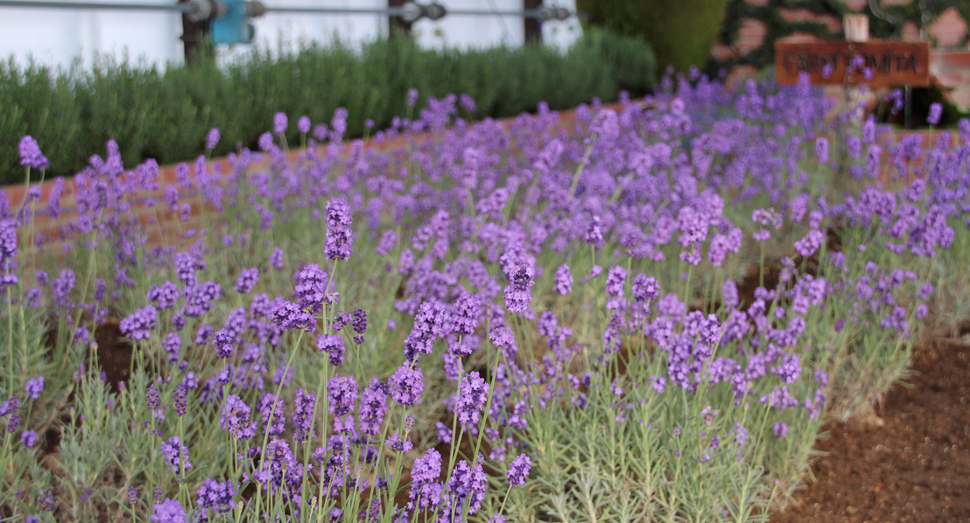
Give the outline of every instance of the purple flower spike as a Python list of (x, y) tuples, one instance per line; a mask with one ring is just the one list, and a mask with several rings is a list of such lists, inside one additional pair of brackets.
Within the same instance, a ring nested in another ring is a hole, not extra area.
[(221, 137), (220, 132), (218, 128), (211, 128), (207, 135), (205, 148), (208, 150), (214, 150)]
[(364, 434), (375, 435), (379, 434), (388, 406), (387, 402), (388, 392), (387, 384), (381, 382), (379, 378), (374, 377), (371, 382), (361, 395), (360, 406), (360, 429)]
[(481, 411), (484, 407), (488, 397), (489, 387), (485, 380), (481, 378), (477, 371), (469, 374), (466, 379), (462, 380), (458, 388), (458, 395), (455, 407), (455, 411), (459, 421), (464, 425), (478, 426)]
[(780, 422), (780, 421), (775, 423), (773, 430), (774, 434), (777, 438), (781, 439), (785, 438), (788, 432), (788, 427), (784, 422)]
[(183, 508), (177, 500), (166, 498), (163, 502), (154, 504), (154, 512), (151, 517), (151, 523), (189, 523), (190, 519)]
[(232, 509), (233, 499), (237, 492), (231, 481), (219, 482), (211, 478), (205, 480), (200, 486), (197, 492), (197, 505), (204, 509), (211, 509), (220, 514), (226, 514)]
[(294, 433), (294, 437), (295, 441), (302, 443), (315, 436), (311, 432), (314, 416), (314, 410), (316, 399), (316, 394), (312, 391), (306, 391), (305, 388), (299, 388), (296, 393), (294, 409), (291, 420), (295, 428)]
[(424, 388), (424, 379), (420, 367), (415, 366), (412, 370), (406, 362), (388, 380), (389, 389), (392, 399), (401, 404), (407, 406), (412, 406), (420, 402), (420, 398)]
[(466, 291), (462, 291), (455, 304), (451, 318), (453, 326), (453, 332), (460, 335), (473, 335), (479, 323), (478, 318), (482, 308), (481, 301), (477, 296)]
[(317, 346), (320, 351), (328, 353), (330, 364), (334, 366), (340, 366), (344, 360), (345, 350), (343, 339), (337, 335), (330, 335), (327, 334), (317, 337)]
[(45, 378), (42, 376), (39, 377), (28, 380), (28, 381), (25, 387), (25, 391), (31, 400), (37, 400), (44, 389)]
[(659, 285), (654, 277), (649, 277), (642, 273), (634, 277), (632, 284), (632, 291), (635, 301), (639, 303), (643, 303), (647, 301), (653, 301), (658, 299), (660, 295), (660, 289)]
[(22, 138), (19, 143), (19, 149), (21, 160), (20, 165), (35, 169), (41, 170), (46, 169), (49, 165), (47, 158), (43, 155), (36, 141), (31, 136), (27, 135)]
[(151, 411), (157, 411), (160, 406), (159, 392), (155, 385), (153, 383), (148, 387), (146, 396), (148, 409)]
[(817, 158), (820, 164), (824, 164), (828, 163), (830, 158), (829, 153), (829, 143), (827, 139), (823, 137), (816, 138), (815, 150)]
[(519, 485), (523, 485), (531, 470), (531, 458), (524, 454), (520, 454), (513, 460), (507, 473), (508, 480), (510, 486)]
[(504, 290), (504, 302), (507, 309), (513, 313), (519, 313), (524, 312), (528, 309), (532, 299), (531, 293), (531, 289), (534, 284), (534, 269), (529, 266), (519, 266), (513, 276), (510, 283)]
[(427, 451), (425, 455), (415, 460), (411, 472), (412, 481), (410, 490), (408, 508), (412, 510), (423, 510), (437, 507), (440, 503), (443, 486), (439, 481), (441, 473), (442, 461), (440, 453), (432, 448)]
[(235, 344), (234, 346), (235, 337), (232, 332), (226, 329), (221, 329), (215, 333), (214, 339), (215, 351), (218, 358), (223, 359), (231, 357), (235, 350)]
[(480, 454), (474, 465), (470, 465), (467, 461), (461, 460), (455, 468), (449, 481), (445, 493), (446, 503), (442, 513), (451, 514), (453, 510), (460, 520), (464, 521), (466, 516), (462, 512), (467, 501), (468, 514), (473, 514), (480, 508), (488, 486), (488, 481), (481, 465), (483, 458)]
[(267, 152), (275, 149), (275, 143), (274, 145), (272, 134), (268, 132), (261, 134), (258, 140), (258, 145), (260, 150)]
[(259, 281), (259, 271), (257, 267), (243, 269), (237, 279), (235, 290), (241, 294), (248, 294)]
[(282, 249), (278, 247), (275, 247), (269, 259), (270, 266), (278, 270), (282, 269), (284, 266), (284, 253)]
[(139, 340), (144, 340), (149, 338), (152, 330), (156, 327), (158, 319), (157, 310), (152, 306), (147, 306), (136, 311), (120, 322), (120, 329), (124, 335), (132, 339)]
[(255, 436), (255, 423), (249, 420), (251, 409), (237, 396), (233, 395), (229, 395), (226, 399), (222, 409), (222, 414), (220, 420), (220, 424), (223, 429), (228, 431), (233, 438), (237, 440), (249, 438)]
[(345, 199), (341, 198), (336, 198), (327, 203), (327, 230), (325, 252), (328, 259), (332, 261), (344, 261), (349, 260), (352, 250), (352, 245), (354, 237), (353, 233), (349, 228), (352, 224), (350, 209)]
[(187, 411), (187, 386), (184, 384), (179, 384), (176, 388), (173, 394), (173, 399), (177, 415), (181, 417), (185, 415)]
[(616, 298), (622, 298), (624, 294), (624, 286), (627, 275), (627, 270), (620, 266), (615, 266), (608, 271), (606, 282), (606, 291), (609, 296)]
[(310, 132), (311, 124), (310, 118), (304, 115), (298, 119), (297, 128), (301, 134), (305, 134)]
[(344, 376), (339, 376), (331, 379), (328, 383), (329, 409), (330, 413), (339, 416), (346, 416), (352, 412), (358, 395), (358, 389), (356, 381), (352, 377)]
[(362, 334), (366, 333), (367, 327), (367, 316), (366, 312), (362, 309), (356, 309), (352, 315), (352, 327), (354, 331), (358, 334)]
[(288, 126), (288, 119), (286, 114), (282, 112), (274, 114), (273, 129), (273, 133), (277, 135), (284, 134)]
[(277, 436), (283, 433), (285, 429), (284, 408), (284, 400), (270, 393), (266, 393), (261, 397), (260, 402), (259, 411), (261, 415), (261, 419), (267, 433), (272, 436)]
[(573, 279), (569, 266), (563, 263), (557, 270), (555, 274), (555, 289), (558, 294), (562, 295), (566, 295), (572, 292), (572, 287)]
[(192, 465), (189, 460), (187, 447), (181, 442), (180, 438), (176, 436), (169, 439), (161, 444), (161, 450), (177, 478), (182, 482), (181, 474), (183, 469), (187, 471)]
[(940, 103), (934, 102), (930, 106), (927, 118), (927, 122), (931, 125), (938, 125), (942, 116), (943, 108)]
[(22, 433), (20, 440), (23, 445), (27, 448), (32, 448), (36, 443), (37, 439), (37, 435), (35, 431), (31, 430), (27, 430)]

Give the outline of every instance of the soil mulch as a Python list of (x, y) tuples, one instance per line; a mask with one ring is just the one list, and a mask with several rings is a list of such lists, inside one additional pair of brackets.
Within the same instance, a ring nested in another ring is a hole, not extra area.
[(883, 403), (868, 420), (843, 424), (832, 420), (824, 427), (830, 437), (817, 441), (816, 449), (825, 453), (811, 467), (817, 481), (814, 485), (809, 477), (807, 487), (794, 495), (796, 501), (783, 512), (771, 516), (772, 523), (970, 522), (970, 347), (953, 338), (931, 341), (914, 349), (913, 374), (908, 380), (909, 387), (896, 387), (889, 392)]

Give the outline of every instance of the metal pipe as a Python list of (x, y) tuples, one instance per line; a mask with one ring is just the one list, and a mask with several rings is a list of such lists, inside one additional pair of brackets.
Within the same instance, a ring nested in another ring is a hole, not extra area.
[[(197, 8), (192, 3), (176, 4), (141, 4), (119, 3), (76, 2), (49, 0), (0, 0), (0, 7), (32, 8), (83, 9), (116, 10), (166, 11), (186, 13), (193, 13)], [(412, 12), (405, 8), (355, 8), (266, 6), (267, 14), (273, 13), (340, 14), (370, 14), (386, 16), (402, 16)], [(448, 9), (447, 15), (470, 16), (509, 16), (541, 19), (549, 15), (543, 9), (522, 10), (457, 9), (452, 10)], [(577, 13), (569, 12), (569, 16), (577, 16)]]
[(392, 16), (399, 16), (404, 14), (407, 10), (403, 8), (342, 8), (320, 7), (286, 7), (266, 6), (266, 10), (267, 14), (278, 13), (337, 14), (368, 14)]
[(41, 0), (37, 1), (31, 0), (0, 0), (0, 7), (35, 8), (75, 9), (132, 10), (157, 11), (169, 11), (185, 13), (192, 13), (197, 8), (192, 4), (138, 4), (83, 2), (51, 1)]
[[(371, 14), (391, 16), (400, 16), (406, 14), (407, 10), (403, 8), (392, 8), (378, 9), (354, 8), (344, 9), (321, 7), (286, 7), (266, 6), (267, 14), (279, 13), (334, 14)], [(541, 10), (498, 10), (494, 11), (482, 9), (447, 9), (447, 15), (484, 16), (510, 16), (528, 18), (543, 18), (544, 14)], [(575, 17), (577, 13), (569, 13)]]

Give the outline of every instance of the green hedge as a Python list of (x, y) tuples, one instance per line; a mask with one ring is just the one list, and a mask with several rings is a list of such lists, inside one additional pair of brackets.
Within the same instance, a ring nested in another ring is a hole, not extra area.
[(477, 102), (476, 118), (509, 116), (534, 109), (543, 100), (554, 109), (567, 108), (600, 96), (604, 101), (614, 99), (621, 88), (642, 94), (652, 87), (655, 64), (652, 52), (644, 43), (598, 31), (581, 39), (564, 53), (542, 46), (463, 51), (421, 49), (408, 38), (381, 39), (356, 50), (340, 45), (313, 47), (274, 59), (265, 51), (254, 51), (247, 61), (220, 69), (215, 66), (157, 68), (108, 59), (85, 71), (77, 67), (57, 71), (33, 64), (21, 68), (12, 59), (0, 64), (0, 185), (23, 181), (17, 144), (23, 135), (33, 135), (52, 164), (47, 176), (69, 176), (83, 168), (92, 154), (103, 154), (105, 141), (112, 138), (118, 142), (126, 165), (134, 165), (150, 157), (163, 164), (189, 160), (202, 153), (207, 129), (219, 127), (222, 137), (215, 155), (235, 150), (237, 143), (254, 148), (259, 134), (271, 129), (273, 113), (283, 111), (291, 117), (289, 143), (298, 143), (295, 118), (307, 114), (313, 123), (329, 122), (338, 106), (349, 109), (348, 136), (362, 136), (365, 119), (373, 119), (379, 129), (395, 116), (406, 114), (406, 91), (413, 87), (419, 89), (422, 101), (428, 96), (467, 93)]

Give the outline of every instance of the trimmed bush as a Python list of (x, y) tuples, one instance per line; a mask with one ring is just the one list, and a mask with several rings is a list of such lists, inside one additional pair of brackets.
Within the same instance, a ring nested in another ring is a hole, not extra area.
[[(304, 114), (314, 123), (328, 123), (338, 106), (349, 110), (347, 137), (363, 136), (365, 118), (373, 119), (377, 128), (388, 125), (394, 115), (407, 114), (406, 90), (417, 87), (422, 97), (467, 93), (478, 103), (473, 118), (510, 116), (534, 109), (540, 101), (546, 101), (553, 110), (571, 107), (596, 97), (611, 101), (622, 88), (638, 94), (649, 90), (653, 82), (654, 58), (648, 45), (631, 38), (599, 33), (581, 40), (564, 53), (544, 46), (463, 51), (422, 49), (409, 39), (398, 38), (367, 43), (359, 51), (340, 45), (310, 47), (298, 53), (272, 58), (266, 51), (254, 51), (249, 60), (220, 69), (213, 65), (161, 68), (133, 64), (126, 60), (105, 59), (88, 72), (76, 68), (58, 71), (32, 63), (20, 68), (12, 59), (0, 66), (0, 184), (23, 182), (17, 145), (22, 135), (33, 135), (49, 158), (53, 170), (46, 176), (69, 176), (83, 168), (92, 154), (103, 154), (105, 141), (117, 140), (127, 166), (153, 157), (162, 165), (192, 159), (203, 152), (203, 138), (210, 127), (220, 128), (222, 139), (214, 154), (224, 154), (241, 146), (255, 148), (258, 136), (272, 126), (273, 114), (283, 111), (294, 120)], [(298, 131), (291, 125), (287, 137), (290, 143), (299, 143)]]
[(621, 35), (641, 38), (649, 44), (656, 54), (656, 60), (659, 67), (673, 66), (676, 71), (687, 72), (690, 66), (702, 67), (706, 64), (724, 18), (727, 0), (577, 0), (577, 8), (590, 14), (588, 25), (595, 27), (603, 27)]

